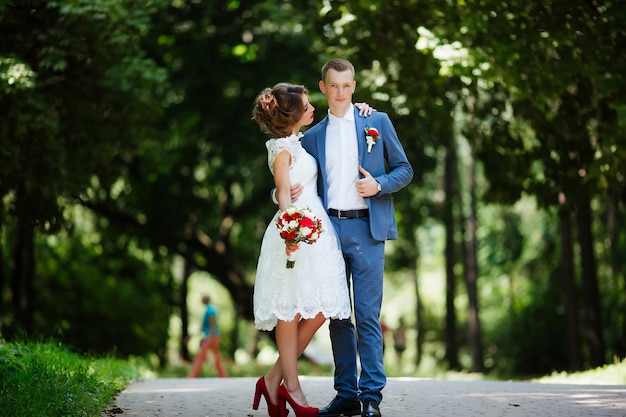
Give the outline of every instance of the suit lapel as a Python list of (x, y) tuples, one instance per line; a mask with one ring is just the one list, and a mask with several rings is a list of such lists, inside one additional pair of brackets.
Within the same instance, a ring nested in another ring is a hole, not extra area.
[(327, 204), (327, 190), (326, 186), (327, 182), (326, 164), (326, 134), (328, 122), (328, 115), (319, 124), (319, 131), (314, 138), (314, 144), (317, 154), (317, 160), (319, 165), (318, 176), (318, 190), (324, 206), (325, 208)]
[(358, 147), (359, 158), (359, 162), (362, 166), (362, 162), (365, 156), (366, 147), (365, 144), (365, 124), (366, 118), (358, 116), (358, 109), (355, 107), (354, 113), (355, 121), (356, 134)]
[(315, 145), (317, 149), (317, 153), (321, 171), (322, 170), (323, 172), (326, 164), (326, 150), (325, 152), (326, 144), (326, 134), (328, 122), (328, 115), (319, 123), (321, 124), (318, 136), (315, 140)]

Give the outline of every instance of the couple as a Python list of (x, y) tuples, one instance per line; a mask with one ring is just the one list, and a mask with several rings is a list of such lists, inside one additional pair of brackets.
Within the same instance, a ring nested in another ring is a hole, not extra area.
[[(328, 100), (329, 115), (303, 135), (300, 130), (313, 122), (314, 111), (304, 87), (282, 83), (266, 89), (257, 97), (252, 115), (262, 130), (275, 138), (266, 142), (269, 166), (274, 176), (279, 209), (284, 212), (290, 205), (308, 206), (321, 221), (324, 231), (317, 242), (311, 245), (286, 244), (280, 237), (275, 225), (278, 214), (268, 226), (263, 239), (257, 270), (254, 298), (255, 327), (261, 330), (272, 330), (275, 326), (279, 357), (269, 372), (257, 381), (253, 407), (257, 410), (261, 394), (265, 397), (270, 417), (287, 416), (286, 402), (290, 404), (297, 417), (336, 416), (381, 417), (379, 407), (386, 378), (383, 362), (382, 334), (379, 319), (382, 302), (385, 240), (398, 238), (391, 194), (405, 186), (412, 180), (413, 170), (387, 114), (376, 112), (364, 119), (352, 103), (352, 95), (356, 87), (354, 66), (344, 59), (332, 59), (323, 66), (319, 88)], [(320, 410), (309, 406), (300, 385), (297, 373), (297, 360), (326, 318), (332, 318), (329, 325), (335, 365), (335, 387), (337, 395), (326, 408)], [(351, 305), (349, 295), (350, 277), (353, 291), (357, 334), (350, 319)], [(285, 268), (285, 254), (297, 253), (294, 269)], [(357, 344), (362, 367), (361, 376), (357, 378)]]

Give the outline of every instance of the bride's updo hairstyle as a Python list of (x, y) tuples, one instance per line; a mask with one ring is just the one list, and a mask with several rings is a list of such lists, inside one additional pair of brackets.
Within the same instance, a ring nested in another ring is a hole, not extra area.
[(285, 83), (280, 83), (271, 88), (266, 88), (257, 96), (252, 113), (254, 119), (258, 124), (262, 131), (277, 138), (290, 136), (293, 132), (291, 128), (300, 120), (304, 113), (304, 108), (302, 100), (302, 94), (308, 94), (308, 90), (304, 86)]

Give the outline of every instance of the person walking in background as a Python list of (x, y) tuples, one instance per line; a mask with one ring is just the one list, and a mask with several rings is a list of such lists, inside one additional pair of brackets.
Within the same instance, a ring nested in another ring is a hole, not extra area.
[(386, 340), (389, 329), (389, 328), (383, 318), (381, 316), (380, 320), (380, 323), (382, 335), (383, 351), (383, 355), (386, 349)]
[(202, 297), (202, 302), (206, 307), (202, 322), (202, 326), (203, 338), (201, 342), (200, 350), (194, 361), (192, 369), (189, 377), (194, 378), (198, 377), (200, 373), (208, 352), (210, 350), (214, 358), (215, 366), (218, 372), (219, 377), (227, 377), (228, 375), (224, 367), (219, 347), (220, 343), (220, 332), (217, 320), (217, 309), (210, 302), (210, 298), (207, 294)]
[(394, 344), (394, 348), (396, 355), (398, 365), (402, 365), (402, 358), (403, 354), (406, 349), (406, 329), (403, 318), (400, 316), (397, 328), (394, 330), (393, 334)]
[[(300, 145), (301, 129), (313, 122), (314, 108), (308, 99), (308, 90), (303, 86), (285, 83), (280, 83), (273, 87), (264, 89), (256, 99), (253, 111), (253, 118), (258, 124), (262, 131), (272, 136), (266, 143), (269, 167), (274, 177), (279, 210), (268, 225), (262, 240), (254, 287), (254, 309), (255, 327), (260, 330), (269, 331), (275, 329), (279, 357), (270, 371), (257, 380), (252, 409), (258, 409), (261, 395), (265, 398), (270, 417), (283, 417), (287, 415), (286, 405), (287, 401), (298, 417), (316, 417), (320, 409), (309, 406), (300, 384), (297, 371), (297, 361), (315, 333), (327, 318), (347, 319), (351, 313), (344, 263), (337, 238), (317, 192), (317, 166), (315, 160)], [(321, 222), (322, 232), (313, 244), (291, 243), (281, 237), (277, 228), (277, 221), (293, 204), (290, 195), (290, 185), (296, 183), (302, 184), (302, 191), (296, 205), (300, 208), (306, 207)], [(288, 268), (286, 261), (296, 255)]]
[[(383, 360), (383, 341), (380, 317), (383, 294), (384, 252), (385, 240), (398, 238), (392, 195), (412, 181), (413, 171), (388, 115), (382, 112), (374, 112), (366, 119), (358, 117), (351, 100), (356, 86), (354, 66), (345, 59), (332, 59), (323, 65), (319, 88), (328, 101), (329, 111), (327, 117), (306, 132), (301, 142), (304, 149), (316, 159), (319, 172), (318, 191), (340, 241), (345, 262), (347, 282), (353, 289), (356, 332), (350, 318), (331, 319), (329, 327), (335, 366), (334, 385), (338, 395), (318, 415), (328, 417), (349, 416), (377, 417), (382, 415), (378, 406), (382, 399), (382, 389), (387, 384)], [(301, 189), (296, 186), (290, 191), (295, 202)], [(357, 345), (361, 364), (361, 375), (357, 376)]]

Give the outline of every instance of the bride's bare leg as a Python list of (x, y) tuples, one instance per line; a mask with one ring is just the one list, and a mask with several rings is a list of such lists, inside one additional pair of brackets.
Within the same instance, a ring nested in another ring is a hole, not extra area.
[[(297, 323), (297, 341), (296, 360), (304, 351), (310, 342), (317, 330), (321, 327), (325, 320), (325, 319), (320, 312), (317, 316), (312, 319), (302, 320)], [(272, 401), (276, 405), (277, 397), (277, 391), (278, 387), (284, 378), (284, 372), (281, 363), (282, 363), (280, 356), (265, 377), (265, 381)], [(306, 403), (300, 403), (298, 399), (294, 398), (300, 405), (306, 405)], [(278, 324), (277, 327), (277, 345), (279, 340), (278, 331)], [(279, 352), (282, 357), (281, 349), (279, 345)], [(285, 384), (289, 391), (290, 386)]]
[(296, 403), (306, 406), (306, 399), (301, 389), (299, 381), (297, 369), (298, 349), (298, 334), (299, 322), (298, 317), (291, 321), (279, 321), (276, 328), (276, 339), (279, 352), (279, 361), (283, 376), (283, 384)]

